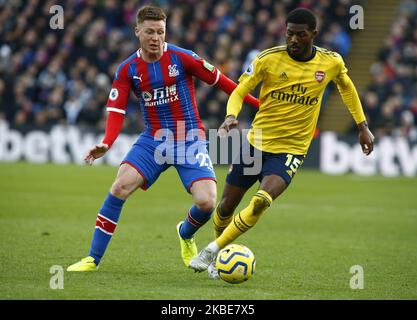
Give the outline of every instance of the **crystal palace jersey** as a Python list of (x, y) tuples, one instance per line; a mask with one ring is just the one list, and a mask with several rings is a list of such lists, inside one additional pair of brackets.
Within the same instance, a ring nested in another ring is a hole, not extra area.
[(199, 115), (195, 97), (194, 76), (211, 85), (215, 85), (219, 79), (220, 73), (216, 68), (191, 51), (183, 49), (171, 44), (165, 43), (162, 57), (157, 61), (149, 63), (141, 59), (140, 49), (118, 66), (107, 103), (107, 111), (125, 114), (131, 88), (139, 101), (140, 107), (146, 123), (146, 133), (155, 136), (160, 130), (169, 129), (173, 134), (174, 139), (178, 139), (191, 130), (201, 132), (204, 136), (204, 127)]

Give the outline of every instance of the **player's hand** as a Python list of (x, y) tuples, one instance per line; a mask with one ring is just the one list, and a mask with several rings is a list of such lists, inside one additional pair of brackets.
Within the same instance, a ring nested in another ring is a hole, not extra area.
[(97, 159), (103, 156), (109, 150), (109, 146), (107, 144), (101, 143), (100, 143), (91, 148), (86, 155), (84, 159), (84, 160), (88, 165), (92, 165), (92, 164), (96, 158)]
[(238, 125), (238, 120), (234, 117), (236, 116), (228, 116), (219, 128), (218, 130), (218, 134), (221, 138), (226, 137), (229, 131), (230, 130), (234, 128)]
[(374, 146), (374, 136), (369, 129), (366, 122), (364, 122), (358, 125), (359, 131), (359, 141), (361, 145), (363, 153), (366, 155), (370, 155), (373, 150)]

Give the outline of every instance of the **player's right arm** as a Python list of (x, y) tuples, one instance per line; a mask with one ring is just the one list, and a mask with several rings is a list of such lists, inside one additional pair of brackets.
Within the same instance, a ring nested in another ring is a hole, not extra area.
[(234, 90), (230, 96), (227, 103), (227, 111), (226, 115), (225, 120), (219, 128), (218, 133), (220, 137), (226, 136), (228, 131), (233, 128), (237, 126), (238, 122), (237, 118), (242, 108), (243, 102), (245, 98), (251, 91), (255, 89), (258, 84), (264, 79), (264, 73), (261, 60), (257, 57), (249, 66), (245, 72), (240, 77), (238, 86)]
[(240, 83), (235, 89), (230, 96), (228, 100), (227, 107), (227, 111), (226, 115), (225, 120), (221, 125), (218, 130), (218, 135), (221, 137), (225, 137), (230, 130), (238, 125), (237, 117), (240, 112), (245, 96), (251, 91), (246, 86)]
[(84, 159), (87, 164), (92, 165), (95, 159), (101, 158), (111, 147), (118, 136), (122, 128), (128, 100), (130, 92), (131, 81), (128, 70), (129, 64), (127, 63), (119, 66), (116, 72), (107, 103), (107, 108), (108, 114), (104, 138), (101, 143), (95, 145), (88, 151)]

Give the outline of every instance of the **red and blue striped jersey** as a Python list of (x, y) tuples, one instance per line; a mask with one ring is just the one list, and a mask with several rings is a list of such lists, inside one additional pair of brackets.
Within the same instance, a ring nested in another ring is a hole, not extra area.
[(146, 125), (146, 131), (153, 136), (161, 129), (169, 129), (174, 135), (174, 139), (185, 139), (185, 134), (192, 130), (199, 130), (204, 134), (204, 126), (200, 118), (195, 97), (194, 76), (211, 85), (215, 85), (219, 79), (221, 73), (216, 68), (208, 63), (193, 52), (165, 42), (163, 56), (157, 62), (148, 63), (141, 58), (140, 49), (118, 66), (107, 103), (107, 111), (125, 114), (127, 104), (131, 88), (139, 101), (140, 106)]

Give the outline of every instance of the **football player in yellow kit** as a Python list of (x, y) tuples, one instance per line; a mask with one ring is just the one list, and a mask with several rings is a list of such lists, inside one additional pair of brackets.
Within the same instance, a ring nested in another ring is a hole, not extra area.
[[(247, 143), (242, 144), (239, 157), (234, 163), (227, 177), (222, 197), (214, 213), (214, 230), (216, 239), (200, 252), (190, 263), (190, 267), (197, 271), (208, 269), (210, 276), (217, 277), (215, 270), (215, 259), (218, 252), (254, 226), (273, 201), (287, 188), (306, 155), (316, 127), (324, 91), (330, 80), (335, 82), (345, 104), (356, 122), (359, 132), (359, 141), (366, 156), (372, 152), (374, 137), (368, 127), (357, 92), (349, 76), (343, 60), (339, 54), (313, 45), (313, 41), (317, 33), (315, 15), (308, 9), (296, 9), (288, 14), (286, 21), (286, 45), (271, 48), (260, 53), (240, 78), (238, 86), (228, 100), (226, 119), (219, 129), (219, 135), (223, 136), (238, 123), (237, 117), (242, 107), (243, 97), (262, 83), (259, 100), (260, 106), (247, 136)], [(242, 163), (247, 153), (254, 154), (254, 150), (258, 152), (258, 161), (262, 161), (261, 171), (254, 175), (245, 174), (244, 169), (254, 165)], [(257, 180), (261, 181), (259, 188), (246, 208), (234, 215), (235, 210), (245, 193)]]

